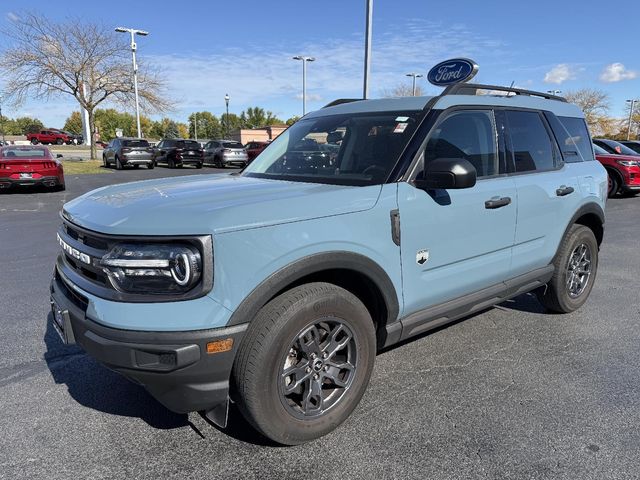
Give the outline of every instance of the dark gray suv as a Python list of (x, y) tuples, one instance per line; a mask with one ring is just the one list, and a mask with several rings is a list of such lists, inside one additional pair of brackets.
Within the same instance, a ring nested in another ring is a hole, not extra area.
[(135, 168), (145, 164), (148, 169), (154, 169), (153, 154), (153, 150), (147, 140), (136, 138), (117, 138), (110, 141), (106, 148), (103, 151), (103, 165), (108, 168), (111, 164), (115, 164), (116, 169), (121, 170), (126, 166), (131, 165)]

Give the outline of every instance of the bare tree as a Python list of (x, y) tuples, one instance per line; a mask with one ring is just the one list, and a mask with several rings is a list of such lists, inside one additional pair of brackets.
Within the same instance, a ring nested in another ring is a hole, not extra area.
[(571, 103), (578, 105), (585, 114), (585, 118), (591, 130), (597, 134), (603, 134), (611, 129), (612, 120), (608, 115), (610, 107), (610, 101), (607, 93), (596, 89), (587, 88), (565, 93), (564, 97)]
[[(393, 87), (381, 90), (381, 96), (389, 98), (390, 97), (400, 97), (413, 96), (412, 84), (408, 83), (400, 83)], [(424, 91), (420, 85), (416, 85), (416, 96), (424, 96)]]
[[(94, 112), (97, 106), (106, 100), (123, 105), (132, 105), (134, 97), (131, 62), (128, 44), (111, 30), (104, 26), (71, 19), (61, 23), (54, 23), (42, 16), (32, 13), (26, 13), (16, 20), (10, 22), (3, 32), (8, 44), (1, 58), (5, 80), (5, 95), (17, 106), (29, 98), (47, 99), (64, 94), (71, 95), (77, 100), (80, 106), (88, 111), (91, 136), (91, 157), (96, 158), (94, 131), (95, 123)], [(142, 108), (146, 111), (163, 111), (170, 108), (170, 102), (164, 97), (165, 85), (158, 71), (143, 66), (138, 74), (139, 94)]]

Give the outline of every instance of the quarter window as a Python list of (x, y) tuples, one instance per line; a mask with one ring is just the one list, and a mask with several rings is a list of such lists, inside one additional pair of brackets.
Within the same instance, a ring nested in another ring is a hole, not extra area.
[(549, 134), (538, 112), (520, 111), (506, 111), (516, 172), (542, 171), (555, 169), (556, 165), (556, 151), (553, 147)]
[(425, 164), (439, 158), (455, 158), (468, 160), (476, 169), (478, 177), (484, 177), (498, 174), (498, 158), (493, 115), (491, 111), (475, 110), (471, 111), (457, 111), (450, 114), (431, 131), (425, 150)]

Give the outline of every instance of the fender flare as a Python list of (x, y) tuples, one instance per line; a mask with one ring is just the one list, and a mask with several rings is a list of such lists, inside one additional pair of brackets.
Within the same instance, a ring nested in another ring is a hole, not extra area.
[[(572, 217), (565, 229), (563, 235), (560, 239), (564, 239), (571, 226), (575, 224), (579, 218), (587, 214), (593, 214), (597, 216), (602, 226), (604, 232), (605, 216), (604, 211), (600, 205), (594, 202), (590, 202), (581, 206)], [(602, 237), (598, 239), (598, 246), (602, 241)]]
[(231, 326), (250, 322), (264, 305), (277, 294), (289, 285), (306, 276), (328, 270), (340, 269), (345, 270), (351, 270), (366, 276), (380, 291), (388, 313), (387, 324), (394, 322), (398, 319), (399, 311), (399, 303), (397, 293), (393, 283), (384, 269), (371, 259), (363, 255), (350, 252), (334, 251), (310, 255), (297, 260), (272, 274), (264, 280), (247, 295), (233, 313), (227, 325)]

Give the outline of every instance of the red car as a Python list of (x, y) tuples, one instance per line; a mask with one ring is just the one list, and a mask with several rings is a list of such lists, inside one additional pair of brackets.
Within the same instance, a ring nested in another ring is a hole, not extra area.
[(253, 141), (246, 144), (245, 147), (248, 157), (248, 163), (252, 162), (269, 144), (271, 142), (259, 141)]
[(611, 154), (599, 146), (594, 144), (594, 150), (596, 158), (607, 170), (609, 179), (608, 196), (612, 197), (619, 193), (636, 193), (640, 192), (640, 156), (635, 156), (615, 154)]
[(15, 146), (4, 146), (0, 148), (0, 189), (22, 186), (43, 186), (61, 190), (65, 189), (63, 166), (51, 153), (47, 147), (39, 146)]

